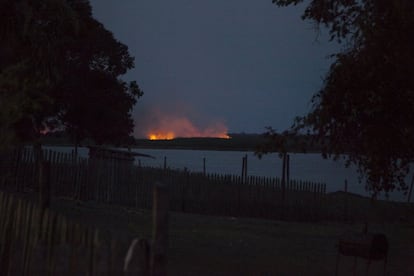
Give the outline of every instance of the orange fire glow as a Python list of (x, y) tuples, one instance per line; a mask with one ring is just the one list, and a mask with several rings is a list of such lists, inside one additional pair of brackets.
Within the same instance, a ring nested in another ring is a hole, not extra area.
[(188, 118), (181, 116), (167, 116), (161, 120), (159, 120), (153, 125), (149, 128), (146, 135), (148, 139), (153, 140), (170, 140), (178, 137), (183, 138), (205, 137), (224, 138), (228, 139), (230, 138), (227, 134), (227, 127), (222, 123), (216, 123), (202, 129), (195, 126)]
[(166, 133), (152, 133), (148, 134), (148, 139), (151, 140), (171, 140), (175, 138), (175, 137), (174, 133), (170, 132)]

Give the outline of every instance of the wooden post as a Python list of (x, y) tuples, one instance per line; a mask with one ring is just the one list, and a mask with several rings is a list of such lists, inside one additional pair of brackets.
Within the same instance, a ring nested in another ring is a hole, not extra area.
[[(40, 142), (35, 142), (33, 146), (33, 151), (34, 163), (35, 167), (34, 174), (35, 179), (39, 180), (40, 178), (40, 172), (42, 164), (42, 162), (44, 158), (42, 148), (42, 146)], [(38, 183), (34, 183), (34, 187), (36, 184)]]
[(414, 175), (413, 175), (410, 188), (407, 199), (407, 203), (410, 203), (412, 193), (414, 182)]
[(187, 191), (189, 187), (189, 172), (187, 168), (184, 168), (184, 173), (185, 181), (183, 181), (181, 193), (181, 200), (182, 198), (181, 205), (181, 212), (186, 212), (186, 205), (187, 195)]
[(290, 180), (290, 156), (288, 153), (286, 156), (286, 181), (289, 186)]
[(167, 168), (167, 158), (168, 157), (164, 156), (164, 170), (168, 169)]
[(15, 217), (16, 208), (16, 204), (14, 198), (10, 196), (5, 195), (6, 198), (3, 207), (3, 214), (5, 218), (2, 222), (4, 229), (0, 241), (2, 245), (0, 252), (0, 271), (3, 273), (8, 274), (10, 265), (12, 250), (13, 239), (10, 238), (14, 236), (13, 233), (13, 228)]
[(241, 175), (242, 179), (242, 183), (245, 183), (247, 179), (247, 153), (246, 155), (242, 157), (242, 170)]
[(238, 188), (237, 191), (237, 205), (238, 203), (237, 211), (237, 213), (238, 211), (237, 216), (241, 216), (241, 195), (242, 183), (243, 183), (242, 181), (238, 181), (238, 178), (236, 178), (236, 183)]
[(247, 173), (248, 159), (248, 155), (246, 154), (244, 158), (245, 158), (244, 174), (244, 178), (247, 179)]
[(35, 161), (40, 167), (40, 162), (43, 161), (43, 157), (42, 146), (40, 142), (36, 142), (33, 146), (33, 151), (34, 155)]
[(285, 199), (286, 185), (286, 158), (287, 154), (285, 152), (283, 155), (282, 173), (281, 187), (282, 189), (282, 201), (286, 200)]
[(203, 174), (205, 177), (206, 173), (206, 159), (204, 156), (203, 161)]
[(168, 220), (169, 198), (167, 188), (166, 186), (159, 182), (156, 182), (154, 187), (153, 202), (153, 236), (151, 256), (151, 276), (160, 276), (167, 275), (167, 261), (168, 239)]
[(343, 196), (345, 196), (344, 201), (345, 199), (344, 206), (344, 220), (347, 220), (348, 218), (348, 184), (347, 179), (345, 179), (344, 188), (345, 195)]
[(42, 162), (41, 163), (39, 175), (39, 203), (41, 207), (42, 211), (43, 210), (50, 207), (51, 196), (50, 192), (50, 162), (46, 161)]
[(245, 158), (243, 155), (242, 160), (242, 165), (241, 176), (243, 183), (245, 180), (244, 174), (245, 168)]

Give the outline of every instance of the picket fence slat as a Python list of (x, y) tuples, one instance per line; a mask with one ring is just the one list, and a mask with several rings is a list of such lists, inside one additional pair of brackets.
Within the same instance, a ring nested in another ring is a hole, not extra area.
[[(315, 210), (313, 219), (323, 218), (322, 199), (326, 193), (326, 185), (293, 179), (286, 183), (284, 192), (280, 178), (251, 176), (207, 174), (176, 170), (144, 167), (114, 160), (90, 159), (78, 158), (72, 153), (58, 153), (47, 149), (43, 154), (43, 160), (51, 162), (52, 178), (52, 196), (80, 200), (103, 202), (146, 209), (152, 208), (152, 184), (161, 179), (170, 186), (170, 209), (174, 211), (198, 213), (225, 216), (252, 217), (259, 217), (275, 219), (290, 219), (295, 220), (302, 219), (309, 210)], [(8, 160), (16, 160), (5, 164), (12, 168), (13, 174), (0, 174), (0, 182), (4, 188), (21, 192), (26, 191), (35, 191), (37, 187), (38, 168), (36, 166), (34, 151), (28, 148), (21, 150), (16, 150)], [(14, 180), (9, 179), (14, 176)]]
[[(25, 200), (4, 192), (0, 192), (0, 218), (2, 222), (0, 226), (0, 271), (5, 275), (124, 275), (124, 260), (129, 244), (119, 242), (116, 238), (106, 235), (101, 235), (99, 229), (69, 221), (67, 218), (48, 209), (42, 209), (31, 201)], [(145, 251), (141, 254), (146, 258), (144, 265), (145, 270), (149, 263), (147, 253), (148, 249), (144, 247)], [(148, 245), (146, 240), (140, 240)], [(114, 244), (117, 247), (115, 251)]]

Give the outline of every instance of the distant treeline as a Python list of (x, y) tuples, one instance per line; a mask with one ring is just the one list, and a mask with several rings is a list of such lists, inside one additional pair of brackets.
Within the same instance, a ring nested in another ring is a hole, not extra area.
[[(163, 149), (181, 149), (204, 150), (215, 150), (238, 151), (256, 151), (263, 145), (269, 142), (269, 138), (262, 134), (230, 133), (228, 134), (231, 139), (205, 137), (189, 138), (177, 138), (170, 140), (131, 139), (128, 145), (110, 145), (113, 146), (131, 146), (140, 148)], [(312, 137), (304, 135), (302, 136), (296, 136), (293, 138), (288, 138), (287, 147), (287, 151), (292, 152), (320, 152), (322, 147), (312, 142)], [(42, 138), (42, 144), (63, 145), (67, 145), (72, 144), (68, 135), (64, 132), (56, 132), (47, 134)], [(84, 140), (80, 145), (93, 145), (92, 141)]]
[(202, 137), (194, 138), (177, 138), (170, 140), (159, 140), (137, 139), (135, 145), (140, 148), (152, 148), (175, 149), (191, 149), (214, 150), (255, 151), (258, 144), (265, 142), (265, 137), (261, 135), (257, 134), (229, 134), (231, 139)]
[[(159, 140), (137, 139), (134, 146), (141, 148), (179, 149), (189, 149), (212, 150), (244, 151), (257, 151), (263, 145), (269, 142), (269, 138), (262, 134), (247, 134), (229, 133), (230, 139), (216, 138), (178, 138), (171, 140)], [(313, 137), (304, 135), (302, 136), (298, 136), (288, 140), (287, 145), (287, 152), (320, 152), (322, 148), (318, 145), (311, 141)]]

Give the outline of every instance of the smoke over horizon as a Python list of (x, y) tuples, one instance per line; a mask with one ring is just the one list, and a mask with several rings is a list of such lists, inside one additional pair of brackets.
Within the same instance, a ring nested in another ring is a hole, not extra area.
[(211, 116), (202, 115), (195, 111), (189, 106), (182, 104), (174, 104), (167, 107), (153, 106), (144, 110), (139, 117), (137, 115), (135, 120), (136, 124), (134, 132), (134, 136), (137, 138), (158, 139), (190, 138), (197, 137), (207, 137), (228, 138), (227, 134), (228, 130), (224, 120), (218, 119)]

